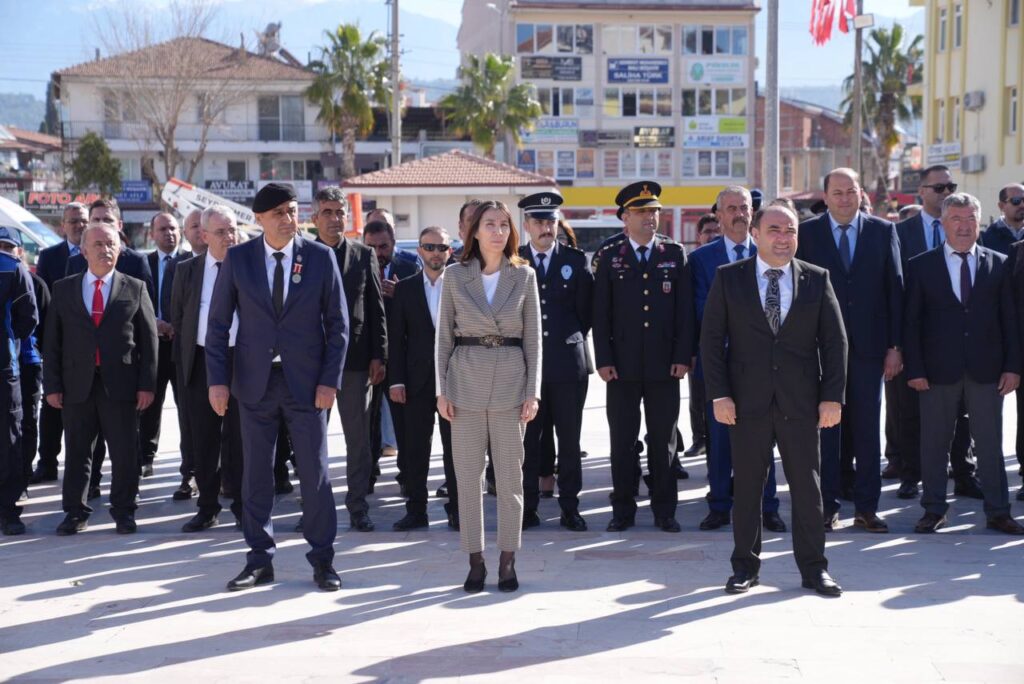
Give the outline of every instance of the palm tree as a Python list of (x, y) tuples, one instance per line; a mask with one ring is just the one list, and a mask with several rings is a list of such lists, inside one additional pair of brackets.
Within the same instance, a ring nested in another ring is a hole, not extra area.
[[(863, 119), (871, 131), (874, 144), (874, 158), (877, 168), (877, 193), (879, 202), (884, 202), (888, 193), (887, 178), (888, 160), (900, 141), (896, 126), (900, 122), (908, 123), (921, 114), (921, 99), (908, 95), (908, 86), (922, 81), (923, 35), (917, 35), (904, 47), (905, 31), (897, 22), (891, 30), (880, 28), (871, 31), (866, 45), (867, 55), (862, 61)], [(855, 95), (854, 91), (855, 79), (851, 74), (844, 82), (845, 98), (842, 105), (847, 126), (852, 124)]]
[(385, 105), (391, 100), (386, 88), (386, 76), (388, 65), (385, 55), (386, 40), (373, 32), (363, 41), (358, 26), (350, 24), (342, 24), (334, 31), (324, 31), (329, 44), (320, 48), (320, 59), (311, 63), (310, 67), (316, 74), (313, 82), (306, 91), (306, 97), (314, 104), (319, 106), (317, 121), (328, 128), (333, 135), (342, 139), (342, 178), (355, 176), (355, 140), (357, 134), (366, 135), (373, 127), (373, 102)]
[(506, 161), (509, 161), (509, 140), (518, 146), (522, 129), (530, 129), (541, 114), (541, 107), (528, 84), (515, 84), (515, 57), (489, 53), (483, 56), (469, 55), (458, 71), (463, 84), (440, 101), (441, 108), (447, 112), (453, 129), (459, 135), (468, 135), (476, 145), (484, 150), (485, 156), (492, 159), (497, 142), (505, 142)]

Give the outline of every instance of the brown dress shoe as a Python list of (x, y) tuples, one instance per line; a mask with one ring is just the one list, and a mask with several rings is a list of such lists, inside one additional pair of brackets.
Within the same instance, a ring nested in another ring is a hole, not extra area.
[(999, 531), (1006, 534), (1015, 535), (1024, 535), (1024, 528), (1018, 523), (1008, 514), (1003, 514), (992, 518), (987, 521), (987, 528)]
[(914, 533), (921, 533), (926, 534), (935, 532), (946, 524), (947, 520), (946, 516), (935, 513), (928, 512), (915, 524)]
[(887, 524), (875, 513), (861, 513), (857, 512), (854, 517), (854, 526), (859, 527), (869, 532), (876, 533), (887, 533), (889, 530)]

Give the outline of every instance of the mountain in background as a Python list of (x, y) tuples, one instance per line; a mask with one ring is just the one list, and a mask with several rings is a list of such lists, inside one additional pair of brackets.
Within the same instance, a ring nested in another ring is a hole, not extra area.
[(45, 101), (28, 94), (0, 93), (0, 123), (31, 131), (37, 131), (45, 116)]

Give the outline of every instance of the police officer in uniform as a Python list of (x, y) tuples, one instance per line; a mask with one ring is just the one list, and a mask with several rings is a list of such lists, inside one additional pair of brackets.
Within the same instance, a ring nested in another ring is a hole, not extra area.
[(681, 530), (675, 518), (678, 485), (670, 466), (676, 450), (676, 427), (679, 409), (679, 382), (688, 371), (694, 351), (694, 316), (692, 288), (683, 247), (658, 233), (661, 186), (653, 181), (640, 181), (624, 187), (616, 197), (625, 225), (626, 238), (601, 250), (595, 275), (593, 332), (597, 371), (607, 385), (607, 414), (610, 432), (613, 490), (612, 495), (613, 515), (607, 531), (624, 531), (635, 524), (634, 447), (639, 432), (641, 402), (645, 408), (650, 476), (651, 507), (656, 526), (669, 533)]
[(587, 526), (578, 509), (582, 478), (580, 443), (583, 407), (588, 385), (588, 376), (594, 369), (586, 340), (591, 325), (593, 280), (583, 251), (557, 243), (559, 207), (564, 200), (556, 192), (541, 192), (526, 197), (517, 204), (525, 214), (524, 224), (530, 240), (519, 249), (519, 255), (535, 268), (540, 297), (543, 351), (541, 392), (538, 418), (527, 425), (524, 441), (523, 479), (524, 483), (524, 529), (538, 525), (539, 477), (544, 446), (544, 426), (550, 422), (558, 436), (559, 450), (558, 485), (561, 512), (560, 525), (572, 531), (585, 531)]

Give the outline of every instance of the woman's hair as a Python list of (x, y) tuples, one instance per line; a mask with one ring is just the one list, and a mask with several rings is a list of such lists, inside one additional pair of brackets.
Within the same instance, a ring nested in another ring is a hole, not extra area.
[(561, 217), (558, 221), (558, 225), (560, 233), (565, 235), (567, 244), (574, 248), (578, 248), (578, 241), (575, 233), (568, 221)]
[(486, 265), (476, 236), (483, 216), (489, 210), (496, 209), (504, 213), (508, 220), (510, 230), (503, 253), (513, 266), (520, 266), (526, 264), (525, 260), (518, 256), (519, 240), (519, 235), (512, 216), (508, 208), (503, 202), (495, 200), (484, 200), (474, 209), (465, 242), (464, 250), (459, 262), (465, 264), (475, 257), (482, 268)]

